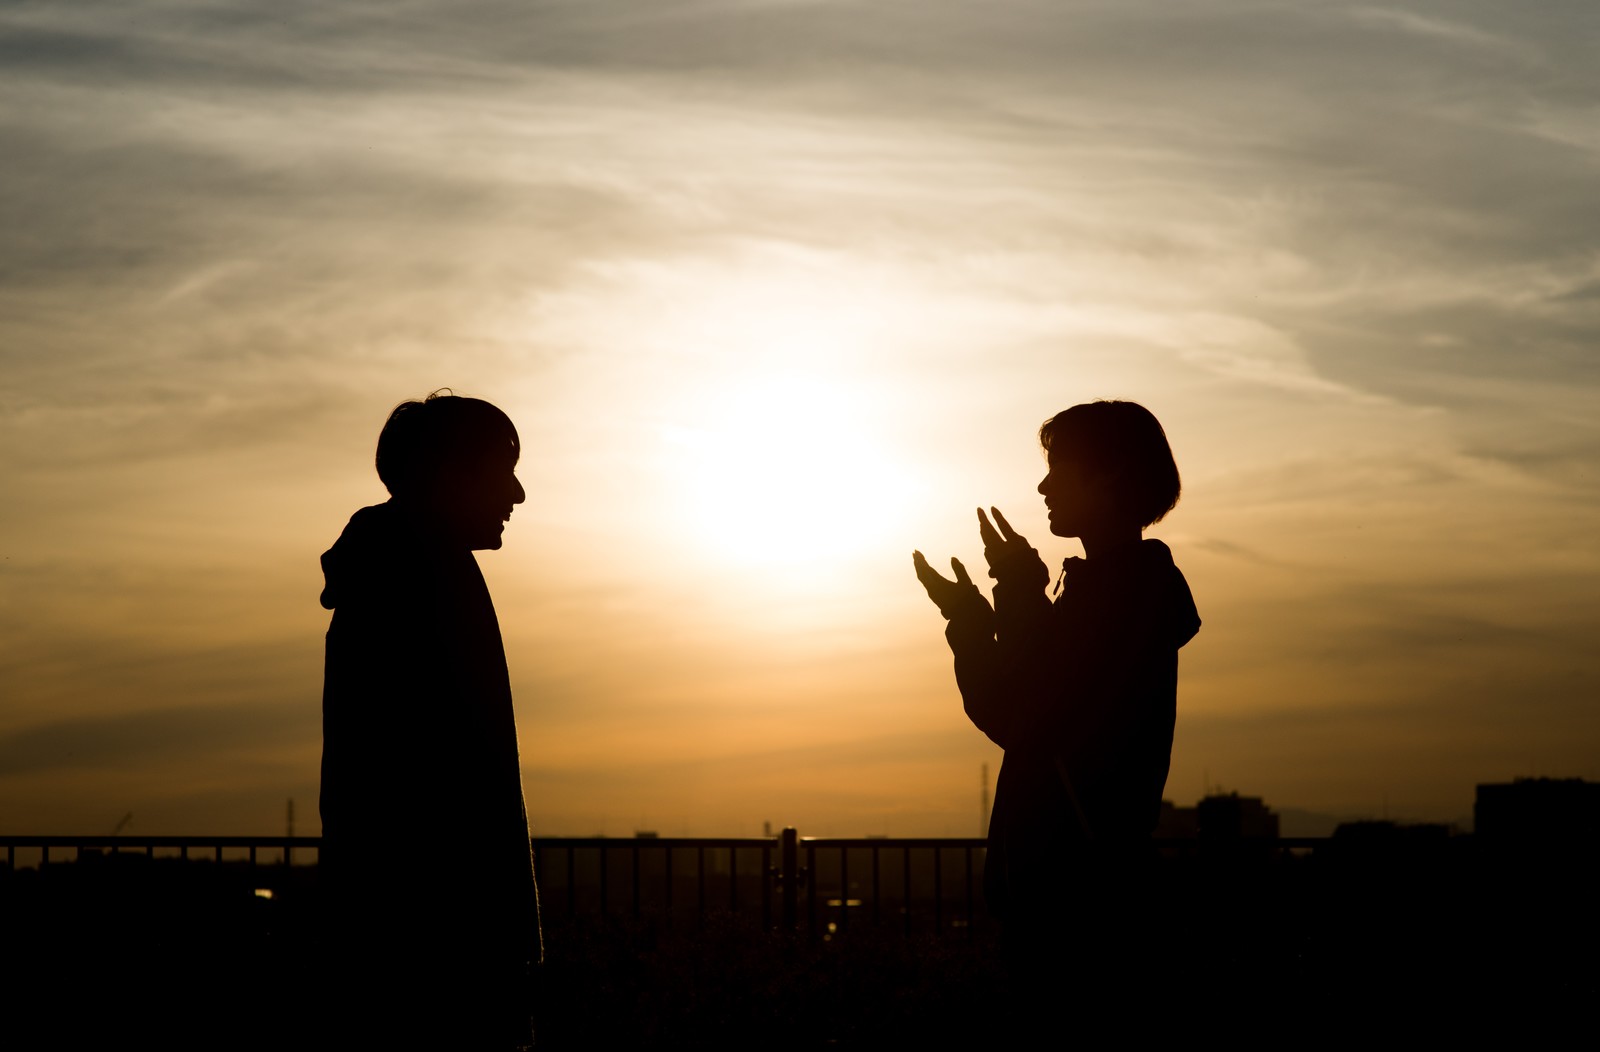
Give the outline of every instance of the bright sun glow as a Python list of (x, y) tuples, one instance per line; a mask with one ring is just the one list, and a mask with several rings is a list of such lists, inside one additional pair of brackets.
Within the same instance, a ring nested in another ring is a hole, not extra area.
[(652, 330), (668, 349), (694, 348), (694, 358), (659, 432), (681, 526), (698, 548), (749, 567), (807, 575), (857, 559), (881, 557), (880, 546), (905, 526), (923, 487), (884, 439), (896, 427), (895, 401), (863, 364), (914, 344), (926, 325), (920, 295), (895, 278), (849, 272), (848, 267), (803, 265), (787, 260), (737, 271), (721, 268), (689, 285), (660, 290), (652, 297)]
[(915, 489), (903, 470), (887, 460), (874, 437), (870, 412), (862, 397), (812, 377), (759, 376), (731, 386), (697, 425), (670, 427), (665, 435), (685, 483), (684, 523), (699, 541), (746, 565), (798, 567), (865, 554), (903, 523), (907, 496)]
[(626, 469), (644, 471), (653, 507), (667, 512), (651, 520), (697, 562), (758, 570), (765, 582), (837, 584), (837, 572), (883, 562), (888, 547), (903, 558), (913, 524), (925, 516), (929, 481), (909, 442), (917, 421), (918, 392), (908, 386), (903, 362), (924, 360), (953, 341), (948, 302), (904, 270), (822, 253), (753, 250), (736, 257), (618, 265), (595, 271), (593, 286), (540, 296), (532, 320), (543, 345), (591, 350), (627, 363), (591, 387), (553, 388), (548, 378), (526, 397), (530, 405), (607, 405), (610, 419), (647, 420), (652, 440), (639, 446), (644, 458)]

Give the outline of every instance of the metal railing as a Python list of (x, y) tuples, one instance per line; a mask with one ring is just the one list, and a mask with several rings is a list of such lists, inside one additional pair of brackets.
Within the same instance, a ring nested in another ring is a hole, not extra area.
[[(885, 855), (896, 865), (898, 880), (898, 913), (904, 934), (911, 935), (914, 925), (914, 904), (920, 901), (931, 907), (934, 932), (943, 932), (950, 926), (971, 933), (982, 903), (977, 883), (981, 878), (981, 857), (986, 841), (978, 838), (807, 838), (799, 843), (807, 859), (802, 871), (807, 890), (808, 927), (814, 932), (819, 930), (818, 907), (837, 910), (837, 920), (820, 922), (846, 928), (850, 921), (852, 907), (866, 909), (873, 924), (883, 923), (885, 902), (896, 902), (896, 896), (885, 894)], [(870, 896), (851, 897), (850, 853), (867, 854), (870, 883), (860, 885), (864, 893), (870, 887)], [(825, 892), (817, 856), (830, 851), (838, 852), (837, 897), (830, 898)], [(945, 857), (953, 855), (960, 860), (955, 875), (960, 891), (952, 905), (947, 894)], [(916, 852), (927, 853), (927, 863), (921, 867), (914, 864)], [(919, 873), (932, 884), (918, 895)], [(953, 905), (958, 913), (946, 924), (947, 912)]]
[[(569, 914), (577, 913), (589, 887), (594, 890), (594, 911), (602, 915), (625, 913), (636, 921), (647, 912), (669, 916), (688, 905), (688, 895), (692, 895), (692, 913), (702, 919), (711, 909), (737, 913), (753, 904), (760, 908), (763, 926), (772, 924), (772, 889), (782, 876), (772, 863), (779, 846), (779, 838), (684, 838), (534, 837), (532, 845), (544, 909), (562, 909)], [(627, 908), (614, 911), (612, 901), (618, 859), (626, 860)], [(581, 855), (592, 855), (595, 872), (579, 874)], [(684, 855), (693, 858), (692, 873), (675, 866), (675, 859)], [(646, 868), (659, 868), (657, 880), (646, 879)], [(693, 884), (692, 892), (684, 893), (681, 884)], [(652, 909), (646, 909), (646, 897), (653, 899)], [(742, 872), (740, 865), (741, 851), (746, 857)], [(725, 882), (725, 892), (714, 886)]]
[(174, 850), (179, 860), (189, 860), (196, 853), (210, 852), (214, 861), (224, 861), (224, 850), (243, 850), (250, 865), (258, 865), (261, 851), (275, 849), (282, 852), (280, 864), (292, 864), (295, 850), (314, 855), (320, 850), (321, 837), (179, 836), (52, 836), (0, 836), (0, 843), (5, 846), (7, 868), (15, 870), (18, 849), (36, 849), (40, 851), (42, 864), (51, 864), (51, 849), (78, 854), (86, 850), (112, 854), (141, 854), (154, 859), (157, 849)]
[[(830, 934), (848, 927), (856, 913), (875, 925), (894, 918), (909, 935), (920, 917), (930, 917), (935, 932), (955, 928), (970, 930), (982, 912), (978, 885), (984, 841), (979, 838), (802, 838), (791, 828), (772, 838), (533, 838), (533, 845), (545, 908), (579, 912), (586, 886), (594, 889), (588, 903), (598, 914), (621, 914), (636, 922), (648, 914), (672, 918), (692, 895), (692, 915), (701, 921), (711, 908), (733, 913), (759, 909), (762, 924), (794, 931), (802, 919), (813, 934)], [(625, 906), (613, 902), (618, 870), (628, 892)], [(577, 872), (581, 854), (593, 856), (589, 874)], [(686, 869), (678, 860), (692, 860)]]
[[(537, 837), (531, 840), (545, 910), (617, 916), (637, 922), (648, 917), (703, 923), (712, 913), (757, 917), (763, 926), (795, 930), (803, 923), (812, 934), (832, 934), (853, 924), (896, 922), (907, 934), (931, 920), (933, 930), (970, 929), (982, 910), (977, 884), (984, 841), (977, 838), (802, 838), (792, 827), (771, 838)], [(241, 862), (270, 873), (269, 866), (314, 866), (322, 842), (319, 837), (165, 836), (0, 836), (8, 870), (16, 871), (21, 851), (45, 867), (74, 861), (86, 853), (186, 861)]]
[[(936, 934), (971, 933), (984, 917), (980, 887), (985, 840), (978, 838), (876, 838), (801, 837), (790, 827), (774, 838), (534, 837), (531, 842), (546, 912), (624, 917), (636, 923), (647, 918), (703, 924), (712, 913), (758, 917), (762, 926), (796, 932), (803, 925), (812, 936), (831, 937), (855, 925), (896, 926), (907, 935), (929, 929)], [(310, 868), (320, 853), (319, 837), (0, 836), (8, 870), (16, 871), (19, 851), (37, 852), (40, 865), (49, 866), (85, 852), (218, 862), (245, 862), (268, 883), (272, 866)], [(1268, 852), (1306, 852), (1330, 843), (1324, 838), (1279, 838), (1233, 845)], [(1208, 850), (1205, 840), (1156, 841), (1169, 858), (1191, 856)]]

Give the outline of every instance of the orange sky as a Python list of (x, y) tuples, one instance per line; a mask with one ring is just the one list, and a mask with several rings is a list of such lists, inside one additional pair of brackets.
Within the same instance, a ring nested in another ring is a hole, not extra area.
[[(936, 614), (911, 576), (910, 550), (981, 563), (971, 509), (994, 503), (1054, 561), (1077, 549), (1048, 535), (1036, 493), (1038, 422), (1077, 400), (1132, 397), (1164, 420), (1185, 478), (1184, 502), (1159, 528), (1191, 581), (1206, 627), (1185, 651), (1169, 797), (1191, 803), (1209, 782), (1319, 814), (1465, 820), (1475, 783), (1531, 774), (1600, 778), (1600, 549), (1600, 238), (1592, 219), (1600, 105), (1594, 20), (1585, 11), (1469, 3), (1284, 8), (1228, 3), (999, 3), (739, 3), (341, 5), (338, 15), (124, 4), (20, 7), (0, 15), (0, 230), (0, 831), (105, 833), (129, 810), (134, 833), (278, 833), (287, 797), (315, 825), (322, 631), (317, 559), (356, 507), (382, 499), (371, 447), (392, 404), (444, 385), (497, 402), (521, 428), (528, 499), (485, 566), (507, 640), (531, 818), (538, 833), (757, 833), (765, 819), (818, 834), (977, 832), (979, 767), (1000, 755), (962, 716)], [(396, 807), (427, 786), (396, 781)]]

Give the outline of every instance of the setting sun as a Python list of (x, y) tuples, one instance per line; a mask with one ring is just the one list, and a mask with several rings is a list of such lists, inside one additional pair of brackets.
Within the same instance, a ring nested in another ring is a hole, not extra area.
[(772, 568), (814, 566), (819, 559), (846, 560), (864, 553), (905, 523), (907, 501), (917, 490), (906, 466), (892, 464), (875, 440), (870, 412), (859, 395), (805, 376), (754, 376), (728, 385), (704, 410), (696, 425), (669, 427), (663, 436), (683, 485), (682, 525), (695, 539), (740, 562)]
[(881, 557), (881, 545), (910, 528), (927, 488), (923, 463), (908, 462), (904, 447), (907, 389), (894, 364), (941, 340), (940, 300), (907, 269), (814, 252), (753, 250), (732, 255), (681, 259), (669, 267), (646, 264), (610, 266), (596, 276), (603, 302), (591, 291), (543, 296), (528, 324), (543, 340), (596, 349), (625, 346), (633, 351), (629, 366), (597, 388), (587, 384), (562, 392), (567, 400), (639, 404), (654, 440), (645, 447), (652, 490), (672, 535), (687, 551), (768, 571), (786, 569), (812, 580), (827, 566)]

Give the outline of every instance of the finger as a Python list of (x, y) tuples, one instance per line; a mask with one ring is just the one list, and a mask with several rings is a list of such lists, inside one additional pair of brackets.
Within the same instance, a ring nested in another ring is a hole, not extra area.
[(986, 548), (996, 547), (1002, 543), (1002, 538), (989, 521), (983, 509), (979, 508), (977, 512), (979, 522), (980, 538)]
[(994, 520), (1000, 531), (1007, 541), (1018, 541), (1025, 540), (1010, 525), (998, 508), (991, 508)]
[(966, 569), (959, 560), (953, 557), (951, 561), (957, 584), (964, 585), (972, 585), (972, 581)]
[(948, 587), (950, 583), (932, 568), (920, 551), (914, 551), (913, 556), (914, 568), (918, 579), (930, 593), (942, 586)]

